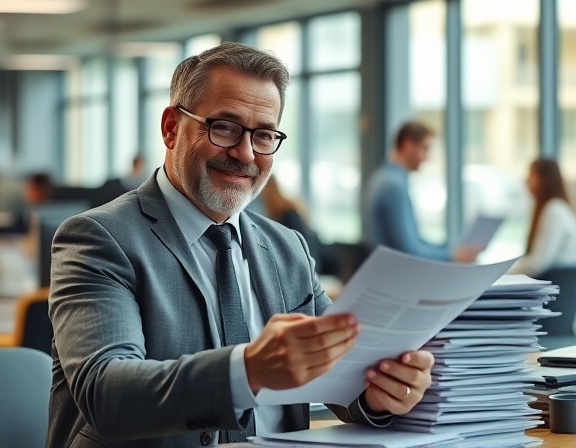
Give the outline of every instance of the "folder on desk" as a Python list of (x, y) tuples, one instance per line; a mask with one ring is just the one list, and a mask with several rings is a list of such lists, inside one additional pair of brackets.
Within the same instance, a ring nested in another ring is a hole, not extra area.
[[(576, 350), (576, 346), (570, 346), (544, 352), (537, 360), (540, 364), (545, 367), (557, 367), (572, 368), (576, 369)], [(574, 374), (576, 377), (576, 371), (575, 369)]]

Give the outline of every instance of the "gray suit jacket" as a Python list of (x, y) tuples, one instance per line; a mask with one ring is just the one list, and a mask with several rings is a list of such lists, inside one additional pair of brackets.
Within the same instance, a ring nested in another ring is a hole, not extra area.
[[(53, 357), (53, 384), (51, 392), (49, 432), (46, 447), (142, 447), (167, 448), (213, 445), (215, 432), (222, 429), (238, 429), (247, 423), (248, 411), (237, 421), (231, 399), (229, 369), (230, 347), (214, 349), (207, 317), (205, 294), (197, 263), (192, 257), (184, 237), (171, 214), (153, 175), (138, 190), (127, 193), (111, 203), (69, 219), (57, 231), (53, 244), (50, 315), (54, 328)], [(250, 266), (251, 280), (266, 322), (274, 313), (300, 312), (318, 316), (330, 303), (315, 274), (314, 262), (301, 235), (259, 215), (243, 212), (240, 218), (244, 252)], [(286, 430), (296, 430), (308, 427), (308, 408), (304, 405), (285, 406)], [(345, 421), (363, 421), (355, 402), (349, 409), (335, 409)]]

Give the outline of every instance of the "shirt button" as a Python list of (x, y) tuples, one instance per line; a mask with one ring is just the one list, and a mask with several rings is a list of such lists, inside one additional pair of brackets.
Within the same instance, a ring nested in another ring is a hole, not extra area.
[(202, 446), (207, 446), (211, 444), (212, 442), (212, 436), (211, 434), (207, 432), (203, 432), (200, 436), (200, 442)]

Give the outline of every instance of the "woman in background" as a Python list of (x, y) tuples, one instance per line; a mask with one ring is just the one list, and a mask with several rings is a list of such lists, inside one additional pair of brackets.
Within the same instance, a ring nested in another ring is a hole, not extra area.
[(527, 181), (528, 188), (534, 199), (534, 206), (528, 238), (526, 254), (513, 265), (509, 272), (513, 274), (525, 274), (531, 277), (538, 278), (551, 269), (556, 268), (576, 268), (576, 216), (567, 196), (566, 189), (557, 162), (549, 159), (538, 159), (531, 164)]
[(282, 193), (278, 184), (273, 174), (260, 194), (264, 210), (264, 215), (280, 223), (289, 228), (297, 231), (302, 234), (308, 244), (311, 255), (315, 258), (317, 265), (317, 269), (319, 272), (321, 261), (320, 246), (320, 242), (315, 232), (307, 225), (302, 212), (302, 207), (296, 202), (288, 198)]

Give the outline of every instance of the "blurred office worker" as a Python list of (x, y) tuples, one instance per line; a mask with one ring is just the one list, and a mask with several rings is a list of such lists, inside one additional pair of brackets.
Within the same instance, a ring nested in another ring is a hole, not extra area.
[(411, 171), (417, 171), (422, 163), (427, 159), (433, 136), (432, 130), (420, 122), (406, 122), (397, 131), (389, 160), (374, 172), (369, 181), (364, 202), (364, 218), (367, 228), (368, 243), (370, 247), (382, 245), (416, 256), (435, 260), (470, 262), (475, 261), (479, 248), (460, 246), (453, 249), (446, 244), (439, 245), (428, 242), (421, 237), (409, 193), (408, 176)]
[(576, 216), (574, 210), (569, 201), (562, 175), (559, 167), (556, 161), (548, 159), (537, 159), (530, 166), (527, 181), (527, 187), (534, 201), (533, 211), (528, 236), (526, 252), (512, 267), (508, 272), (514, 274), (524, 274), (537, 278), (550, 269), (559, 268), (576, 268)]
[[(243, 209), (261, 190), (269, 177), (274, 154), (287, 136), (278, 130), (289, 76), (285, 66), (275, 56), (243, 44), (226, 43), (181, 62), (172, 76), (169, 107), (165, 107), (160, 124), (166, 149), (164, 164), (140, 187), (103, 206), (71, 218), (61, 226), (54, 238), (50, 314), (54, 328), (54, 374), (47, 447), (197, 447), (244, 440), (247, 435), (272, 431), (290, 431), (308, 427), (308, 405), (257, 406), (256, 397), (262, 388), (285, 389), (304, 384), (326, 372), (353, 345), (360, 328), (352, 315), (319, 316), (331, 303), (319, 284), (306, 242), (300, 234), (262, 216)], [(433, 355), (422, 350), (404, 354), (397, 360), (383, 360), (366, 371), (366, 390), (347, 409), (331, 406), (341, 420), (380, 426), (388, 426), (396, 415), (408, 412), (421, 398), (429, 384)]]

